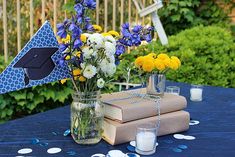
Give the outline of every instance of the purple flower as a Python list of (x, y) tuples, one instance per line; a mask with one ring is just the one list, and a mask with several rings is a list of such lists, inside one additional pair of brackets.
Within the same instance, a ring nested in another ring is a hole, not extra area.
[(149, 31), (153, 31), (154, 29), (154, 27), (148, 27), (147, 31), (148, 30)]
[(86, 23), (90, 22), (91, 21), (90, 17), (85, 17), (84, 19)]
[(152, 41), (152, 37), (151, 34), (148, 34), (144, 36), (144, 37), (147, 42), (151, 42)]
[(75, 4), (74, 8), (78, 16), (82, 16), (84, 13), (84, 8), (82, 4), (78, 3), (76, 4)]
[(134, 33), (134, 35), (133, 33), (131, 37), (132, 43), (133, 45), (138, 46), (141, 44), (141, 39), (139, 34), (138, 33)]
[(68, 46), (68, 44), (60, 44), (59, 47), (60, 52), (62, 52), (66, 50)]
[(66, 30), (64, 29), (60, 29), (59, 31), (58, 29), (57, 35), (61, 38), (66, 38), (67, 34)]
[(64, 24), (62, 23), (60, 23), (56, 25), (58, 30), (64, 29)]
[(138, 25), (134, 26), (135, 27), (131, 30), (135, 33), (139, 33), (142, 29), (142, 26)]
[(119, 56), (125, 52), (125, 46), (120, 44), (119, 44), (117, 45), (116, 46), (116, 50), (115, 54), (118, 56)]
[(89, 31), (93, 31), (93, 26), (89, 23), (87, 23), (84, 28), (84, 29)]
[(77, 24), (80, 24), (78, 25), (82, 24), (83, 20), (83, 17), (81, 16), (77, 16)]
[(130, 37), (131, 35), (132, 34), (128, 31), (130, 30), (124, 29), (122, 31), (122, 35), (126, 38)]
[(95, 9), (96, 7), (96, 2), (93, 0), (84, 0), (84, 4), (90, 9)]
[(82, 42), (80, 39), (76, 39), (74, 42), (73, 48), (76, 49), (82, 46), (83, 43)]
[(129, 31), (129, 23), (124, 23), (122, 26), (123, 29), (128, 29)]

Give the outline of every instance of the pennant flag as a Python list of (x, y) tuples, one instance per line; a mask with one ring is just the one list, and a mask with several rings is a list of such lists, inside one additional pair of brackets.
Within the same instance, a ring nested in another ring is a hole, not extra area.
[(2, 73), (0, 76), (0, 94), (6, 93), (11, 91), (15, 91), (21, 89), (52, 82), (66, 78), (70, 77), (68, 66), (61, 67), (58, 63), (59, 59), (64, 55), (59, 50), (59, 45), (57, 40), (51, 27), (49, 22), (47, 20), (43, 25), (35, 34), (31, 39), (17, 55), (6, 69)]

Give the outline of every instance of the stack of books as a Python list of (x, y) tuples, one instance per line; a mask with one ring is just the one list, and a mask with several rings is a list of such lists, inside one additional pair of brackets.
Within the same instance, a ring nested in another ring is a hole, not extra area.
[(157, 103), (153, 100), (140, 97), (142, 94), (146, 93), (146, 89), (142, 88), (143, 89), (139, 89), (109, 94), (103, 94), (101, 99), (105, 106), (105, 117), (103, 129), (104, 129), (103, 135), (103, 139), (109, 143), (113, 145), (119, 144), (135, 140), (136, 131), (138, 125), (149, 123), (157, 123), (160, 118), (160, 127), (158, 131), (158, 136), (170, 134), (184, 131), (188, 129), (189, 127), (190, 116), (188, 112), (182, 110), (187, 107), (187, 102), (185, 98), (181, 96), (170, 94), (165, 93), (160, 102), (160, 111), (161, 115), (158, 118)]

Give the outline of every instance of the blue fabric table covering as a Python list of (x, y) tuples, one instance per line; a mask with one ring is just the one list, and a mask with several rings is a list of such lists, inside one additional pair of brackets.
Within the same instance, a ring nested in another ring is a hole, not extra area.
[[(175, 85), (181, 87), (181, 94), (187, 98), (188, 106), (186, 110), (190, 112), (191, 119), (200, 121), (199, 125), (190, 126), (190, 129), (182, 134), (187, 135), (195, 136), (196, 140), (182, 140), (176, 139), (171, 135), (163, 136), (158, 138), (159, 145), (155, 154), (148, 157), (205, 157), (230, 157), (235, 156), (235, 89), (231, 88), (225, 88), (208, 86), (204, 87), (203, 96), (203, 102), (193, 102), (189, 100), (190, 94), (189, 92), (190, 88), (189, 84), (171, 82), (167, 82), (167, 85)], [(5, 157), (22, 156), (16, 152), (23, 148), (30, 148), (34, 151), (27, 155), (22, 155), (25, 156), (35, 156), (39, 157), (54, 156), (71, 156), (67, 153), (70, 151), (75, 151), (77, 157), (89, 157), (94, 154), (99, 153), (107, 154), (109, 150), (117, 149), (121, 150), (125, 153), (129, 152), (127, 149), (128, 143), (115, 146), (110, 145), (103, 140), (98, 144), (90, 146), (82, 146), (75, 143), (70, 136), (64, 137), (63, 135), (64, 131), (70, 127), (70, 110), (69, 106), (56, 109), (19, 119), (10, 121), (4, 124), (0, 125), (0, 157)], [(47, 153), (47, 149), (52, 148), (53, 147), (58, 147), (62, 149), (60, 153), (52, 155)], [(37, 138), (44, 143), (48, 143), (48, 146), (41, 146), (38, 144), (32, 144), (32, 138)], [(188, 148), (178, 153), (172, 150), (181, 144), (187, 146)]]

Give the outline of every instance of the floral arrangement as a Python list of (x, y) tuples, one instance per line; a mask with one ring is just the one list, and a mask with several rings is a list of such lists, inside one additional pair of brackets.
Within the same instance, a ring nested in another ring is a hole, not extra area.
[(158, 55), (154, 53), (151, 53), (145, 56), (139, 56), (139, 57), (135, 59), (135, 66), (143, 73), (149, 73), (164, 74), (171, 69), (173, 70), (177, 70), (181, 65), (181, 62), (179, 58), (175, 56), (171, 56), (170, 58), (167, 54), (162, 53)]
[[(131, 29), (128, 23), (123, 24), (121, 30), (122, 36), (120, 36), (118, 32), (112, 31), (101, 33), (102, 29), (100, 26), (91, 24), (91, 19), (86, 16), (86, 10), (91, 9), (95, 9), (96, 4), (94, 0), (76, 0), (75, 2), (74, 9), (76, 13), (71, 19), (66, 19), (64, 22), (57, 25), (58, 30), (57, 34), (62, 40), (60, 45), (60, 49), (64, 54), (64, 55), (59, 62), (61, 66), (67, 66), (68, 63), (71, 73), (71, 78), (76, 91), (85, 92), (96, 91), (104, 87), (107, 82), (110, 82), (111, 78), (116, 71), (116, 67), (119, 62), (119, 56), (124, 53), (127, 47), (136, 46), (140, 45), (142, 41), (150, 42), (152, 39), (151, 35), (152, 27), (145, 28), (139, 25), (135, 26)], [(61, 82), (63, 83), (67, 80), (63, 80)]]

